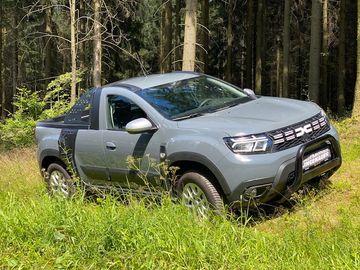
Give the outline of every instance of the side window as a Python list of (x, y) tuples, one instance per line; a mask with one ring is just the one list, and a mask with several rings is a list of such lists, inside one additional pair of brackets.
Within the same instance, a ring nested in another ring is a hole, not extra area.
[(110, 95), (112, 96), (108, 96), (108, 109), (110, 128), (115, 129), (124, 130), (126, 125), (131, 121), (140, 118), (147, 118), (146, 113), (136, 104), (126, 97), (120, 96)]

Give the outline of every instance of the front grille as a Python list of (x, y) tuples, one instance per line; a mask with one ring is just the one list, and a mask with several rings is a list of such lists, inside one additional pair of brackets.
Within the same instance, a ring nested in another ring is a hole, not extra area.
[(273, 151), (279, 151), (294, 147), (299, 145), (310, 141), (329, 131), (330, 125), (325, 117), (320, 113), (312, 117), (299, 123), (283, 128), (273, 131), (267, 133), (269, 137), (273, 139)]

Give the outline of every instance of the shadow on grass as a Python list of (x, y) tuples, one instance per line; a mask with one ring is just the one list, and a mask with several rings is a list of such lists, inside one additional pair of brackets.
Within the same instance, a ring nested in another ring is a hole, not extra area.
[(253, 226), (266, 221), (278, 218), (284, 215), (284, 214), (293, 213), (302, 209), (311, 203), (317, 201), (331, 192), (332, 183), (329, 178), (322, 178), (313, 180), (307, 183), (300, 189), (296, 192), (288, 199), (283, 202), (274, 201), (266, 203), (264, 203), (248, 208), (246, 215), (249, 220), (248, 225)]

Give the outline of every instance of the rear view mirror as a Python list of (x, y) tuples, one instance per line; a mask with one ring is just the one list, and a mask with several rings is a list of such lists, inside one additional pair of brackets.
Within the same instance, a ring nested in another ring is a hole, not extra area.
[(154, 130), (154, 126), (153, 125), (148, 119), (144, 118), (138, 118), (128, 123), (125, 128), (127, 132), (131, 134), (135, 134), (142, 133), (147, 131)]

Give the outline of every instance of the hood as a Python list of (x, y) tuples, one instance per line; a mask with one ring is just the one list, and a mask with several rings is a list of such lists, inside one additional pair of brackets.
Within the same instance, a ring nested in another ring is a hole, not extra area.
[(191, 129), (221, 130), (225, 132), (226, 136), (240, 136), (261, 133), (277, 129), (295, 124), (311, 117), (320, 112), (320, 107), (314, 103), (310, 102), (296, 100), (283, 98), (265, 97), (260, 97), (260, 98), (220, 111), (189, 119), (183, 120), (178, 122), (178, 128)]

